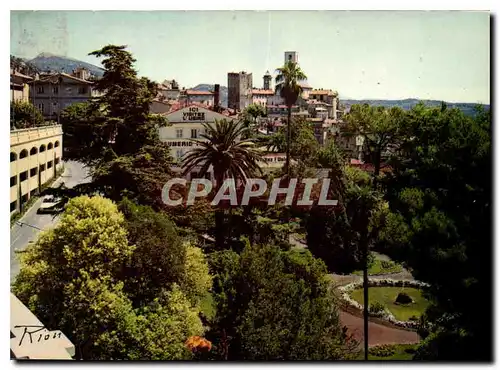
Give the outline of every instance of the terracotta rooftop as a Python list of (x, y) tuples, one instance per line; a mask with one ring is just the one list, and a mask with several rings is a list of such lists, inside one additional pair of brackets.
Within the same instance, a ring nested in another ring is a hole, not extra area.
[(274, 91), (273, 90), (259, 89), (252, 89), (252, 94), (257, 95), (274, 95)]
[(214, 95), (214, 93), (209, 91), (205, 91), (191, 90), (187, 90), (185, 91), (186, 95)]
[(54, 79), (60, 76), (68, 78), (76, 81), (79, 82), (88, 84), (92, 84), (92, 82), (75, 77), (66, 73), (58, 73), (54, 74), (51, 74), (43, 77), (38, 80), (34, 80), (29, 82), (31, 85), (31, 83), (42, 82), (54, 82)]
[(310, 94), (315, 95), (335, 95), (335, 93), (331, 90), (315, 90), (313, 89), (310, 93)]
[(33, 78), (29, 76), (23, 74), (15, 70), (11, 70), (10, 74), (11, 76), (20, 77), (25, 79), (32, 80)]

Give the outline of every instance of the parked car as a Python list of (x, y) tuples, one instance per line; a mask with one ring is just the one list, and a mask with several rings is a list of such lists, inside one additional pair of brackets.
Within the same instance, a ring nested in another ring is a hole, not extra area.
[(38, 214), (54, 214), (59, 212), (63, 210), (64, 206), (61, 204), (61, 200), (60, 198), (52, 197), (47, 197), (45, 198), (44, 198), (41, 205), (37, 211)]

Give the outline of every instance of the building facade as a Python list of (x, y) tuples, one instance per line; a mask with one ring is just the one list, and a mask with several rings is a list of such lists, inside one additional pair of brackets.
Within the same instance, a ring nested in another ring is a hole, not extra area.
[[(60, 112), (70, 105), (87, 101), (92, 95), (92, 82), (64, 73), (58, 73), (41, 77), (30, 82), (30, 99), (34, 106), (38, 108), (42, 113), (45, 119), (50, 119), (57, 120)], [(78, 74), (83, 77), (87, 75), (83, 73)]]
[(242, 72), (236, 73), (232, 72), (228, 74), (228, 108), (243, 111), (246, 107), (252, 103), (252, 85), (253, 87), (252, 74), (250, 73)]
[(12, 69), (10, 71), (10, 102), (16, 101), (29, 102), (29, 87), (28, 83), (33, 80), (32, 78)]
[(272, 88), (272, 77), (268, 70), (266, 73), (263, 77), (263, 89), (266, 90), (271, 90)]
[(154, 99), (150, 105), (150, 113), (158, 114), (162, 114), (167, 113), (170, 111), (172, 104), (168, 101), (164, 101), (156, 99)]
[(31, 197), (39, 192), (42, 186), (56, 175), (56, 171), (62, 167), (62, 129), (61, 124), (41, 127), (13, 130), (10, 131), (10, 210), (11, 214), (22, 209), (21, 208)]
[(161, 141), (166, 142), (171, 149), (171, 155), (179, 161), (196, 145), (190, 139), (203, 140), (200, 135), (204, 133), (203, 123), (213, 124), (216, 120), (224, 119), (229, 120), (235, 119), (213, 111), (198, 105), (192, 104), (167, 114), (166, 117), (170, 125), (159, 129), (159, 136)]
[(214, 106), (214, 92), (209, 91), (189, 90), (189, 89), (181, 92), (179, 100), (182, 103), (188, 105), (194, 103), (201, 104), (207, 106)]
[(252, 104), (256, 104), (261, 105), (265, 107), (267, 106), (269, 97), (273, 96), (274, 95), (274, 91), (269, 89), (270, 90), (262, 89), (252, 89)]

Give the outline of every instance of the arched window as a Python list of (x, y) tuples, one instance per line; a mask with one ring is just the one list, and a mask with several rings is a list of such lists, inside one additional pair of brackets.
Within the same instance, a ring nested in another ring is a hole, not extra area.
[(53, 144), (51, 143), (49, 143), (47, 149), (49, 150), (53, 148)]
[(59, 141), (56, 141), (54, 145), (54, 147), (59, 147), (60, 144)]
[(38, 149), (36, 147), (32, 147), (30, 151), (30, 155), (34, 155), (38, 153)]
[(13, 152), (10, 152), (10, 161), (12, 162), (17, 160), (17, 154)]
[(46, 149), (46, 147), (43, 143), (40, 147), (39, 152), (41, 153), (45, 151)]
[(28, 155), (28, 151), (25, 149), (23, 149), (20, 153), (20, 154), (19, 158), (21, 159), (27, 157)]

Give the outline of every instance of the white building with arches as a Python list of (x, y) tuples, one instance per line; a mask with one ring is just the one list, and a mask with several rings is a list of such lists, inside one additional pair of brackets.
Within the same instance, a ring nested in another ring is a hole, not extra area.
[(62, 136), (63, 132), (60, 124), (40, 127), (14, 130), (10, 130), (10, 210), (11, 214), (21, 209), (21, 205), (25, 204), (31, 197), (39, 192), (42, 186), (55, 176), (57, 171), (62, 167)]

